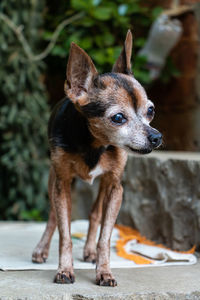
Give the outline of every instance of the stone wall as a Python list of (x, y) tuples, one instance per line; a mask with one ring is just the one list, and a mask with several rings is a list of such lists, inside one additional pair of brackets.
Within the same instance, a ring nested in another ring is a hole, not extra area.
[[(138, 229), (142, 234), (151, 239), (165, 244), (167, 246), (179, 250), (186, 250), (196, 244), (200, 251), (200, 159), (200, 155), (189, 153), (179, 153), (161, 152), (155, 151), (154, 154), (148, 156), (132, 157), (129, 158), (123, 180), (124, 192), (124, 197), (123, 202), (118, 219), (118, 223), (128, 225)], [(88, 217), (92, 202), (96, 197), (98, 185), (98, 180), (91, 186), (81, 181), (77, 181), (73, 190), (73, 219)]]

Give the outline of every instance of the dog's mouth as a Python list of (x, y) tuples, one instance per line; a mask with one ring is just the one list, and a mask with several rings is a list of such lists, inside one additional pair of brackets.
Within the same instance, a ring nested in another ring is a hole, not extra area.
[(130, 152), (134, 152), (140, 154), (148, 154), (152, 152), (152, 149), (150, 148), (139, 149), (135, 149), (129, 146), (125, 146), (130, 150), (132, 151)]

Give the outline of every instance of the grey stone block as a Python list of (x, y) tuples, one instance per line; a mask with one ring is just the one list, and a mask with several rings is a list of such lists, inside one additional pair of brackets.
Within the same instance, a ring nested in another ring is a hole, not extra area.
[[(123, 202), (118, 219), (118, 223), (131, 226), (137, 229), (148, 238), (163, 243), (167, 246), (179, 250), (187, 250), (195, 244), (200, 245), (200, 155), (192, 153), (166, 152), (155, 151), (153, 154), (145, 156), (137, 156), (129, 157), (125, 173), (123, 178), (124, 194)], [(97, 193), (98, 181), (92, 186), (77, 180), (74, 192), (74, 199), (73, 203), (74, 207), (73, 214), (73, 218), (87, 218), (93, 202)]]

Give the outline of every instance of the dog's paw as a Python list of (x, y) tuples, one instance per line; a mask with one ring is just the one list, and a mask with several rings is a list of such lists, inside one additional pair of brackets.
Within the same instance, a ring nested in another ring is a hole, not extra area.
[(96, 264), (96, 256), (97, 256), (96, 252), (88, 251), (84, 251), (84, 261), (86, 262), (90, 262), (94, 264), (95, 262)]
[(101, 273), (99, 277), (98, 275), (96, 281), (97, 285), (104, 286), (108, 286), (113, 287), (117, 286), (117, 282), (113, 277), (111, 273)]
[(32, 255), (32, 262), (35, 263), (42, 263), (46, 262), (46, 261), (48, 257), (48, 251), (44, 249), (38, 249), (34, 250), (34, 251)]
[(60, 271), (62, 272), (58, 272), (55, 277), (54, 279), (54, 283), (63, 284), (73, 284), (75, 281), (74, 273), (73, 275), (72, 272), (68, 271)]

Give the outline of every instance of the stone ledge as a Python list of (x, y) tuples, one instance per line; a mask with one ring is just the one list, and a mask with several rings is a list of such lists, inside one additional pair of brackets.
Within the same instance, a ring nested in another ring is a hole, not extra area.
[[(167, 159), (175, 160), (179, 160), (200, 161), (200, 153), (196, 152), (191, 152), (173, 151), (161, 151), (155, 150), (157, 151), (154, 151), (150, 154), (146, 156), (142, 157), (146, 159), (151, 158), (157, 158), (161, 160), (169, 160)], [(139, 157), (138, 155), (137, 157)]]
[[(152, 154), (143, 156), (130, 156), (128, 161), (123, 179), (124, 193), (124, 199), (117, 222), (136, 228), (144, 235), (151, 239), (162, 243), (171, 248), (179, 250), (189, 250), (195, 243), (199, 251), (200, 239), (200, 155), (197, 153), (183, 152), (154, 151)], [(73, 193), (73, 218), (87, 218), (90, 210), (97, 193), (98, 181), (92, 186), (84, 183), (78, 180)]]
[(132, 300), (167, 300), (200, 299), (200, 287), (199, 283), (200, 273), (200, 265), (199, 261), (196, 265), (184, 266), (158, 267), (150, 267), (134, 269), (113, 269), (113, 272), (118, 282), (118, 286), (114, 288), (108, 287), (100, 287), (95, 285), (95, 272), (92, 270), (75, 270), (76, 282), (72, 285), (58, 285), (51, 282), (56, 271), (10, 271), (4, 272), (0, 271), (0, 299), (3, 300), (84, 300), (98, 300), (102, 299), (109, 300), (119, 300), (123, 299)]
[(148, 157), (131, 157), (128, 162), (124, 179), (124, 200), (118, 221), (137, 228), (141, 233), (149, 238), (162, 243), (171, 248), (179, 250), (189, 250), (195, 243), (198, 247), (200, 243), (200, 184), (200, 155), (192, 153), (180, 153), (156, 152)]

